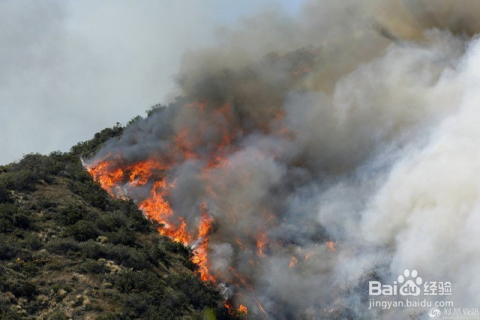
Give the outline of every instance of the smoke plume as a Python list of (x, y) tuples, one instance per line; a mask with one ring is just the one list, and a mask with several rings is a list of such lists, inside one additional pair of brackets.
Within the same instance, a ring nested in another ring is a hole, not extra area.
[[(246, 305), (250, 317), (269, 319), (402, 319), (408, 317), (427, 318), (423, 308), (369, 309), (367, 281), (373, 278), (391, 284), (404, 269), (415, 269), (426, 280), (452, 282), (453, 294), (447, 297), (459, 307), (475, 307), (480, 298), (480, 261), (478, 224), (480, 220), (480, 108), (480, 43), (476, 34), (480, 29), (480, 3), (473, 1), (336, 1), (320, 0), (310, 2), (295, 20), (277, 12), (263, 13), (245, 20), (241, 30), (225, 30), (220, 46), (186, 54), (178, 78), (178, 97), (167, 106), (157, 107), (152, 114), (128, 127), (120, 138), (109, 141), (95, 157), (86, 162), (88, 170), (113, 196), (133, 198), (149, 217), (165, 224), (163, 233), (198, 250), (201, 277), (221, 286), (231, 309)], [(445, 297), (426, 297), (434, 302)]]

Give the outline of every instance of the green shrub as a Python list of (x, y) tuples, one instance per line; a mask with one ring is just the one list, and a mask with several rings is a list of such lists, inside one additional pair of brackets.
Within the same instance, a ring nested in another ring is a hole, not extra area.
[(25, 229), (29, 229), (31, 226), (31, 220), (27, 213), (19, 210), (14, 214), (12, 218), (13, 226), (18, 228)]
[(103, 143), (112, 138), (117, 137), (121, 135), (123, 131), (123, 127), (118, 123), (112, 128), (107, 128), (98, 133), (95, 134), (93, 139), (89, 140), (90, 141), (81, 142), (71, 148), (70, 153), (78, 157), (82, 156), (87, 157), (92, 156), (95, 152), (99, 150)]
[(95, 319), (96, 320), (113, 320), (122, 319), (117, 315), (116, 315), (113, 313), (108, 313), (106, 314), (97, 316)]
[(2, 238), (0, 238), (0, 260), (9, 260), (17, 256), (17, 255), (20, 250), (20, 249), (15, 246), (14, 244), (9, 241)]
[(107, 253), (107, 257), (113, 260), (119, 264), (124, 266), (128, 268), (131, 268), (135, 270), (141, 270), (149, 267), (149, 262), (148, 257), (145, 253), (123, 245), (117, 245), (115, 246), (110, 246), (111, 250)]
[(107, 237), (112, 244), (122, 244), (128, 246), (134, 246), (135, 244), (135, 236), (133, 232), (128, 230), (124, 228), (122, 228), (116, 232), (107, 233)]
[(136, 319), (142, 316), (149, 308), (153, 304), (152, 297), (147, 294), (129, 294), (124, 301), (123, 306), (123, 315), (128, 318)]
[(49, 320), (64, 320), (68, 318), (66, 314), (63, 310), (57, 309), (59, 310), (56, 310), (50, 315)]
[(10, 203), (0, 203), (0, 233), (12, 232), (16, 228), (24, 229), (28, 229), (32, 226), (31, 219), (28, 214), (24, 211), (18, 209), (18, 207)]
[(59, 212), (55, 213), (54, 218), (58, 223), (62, 225), (67, 226), (73, 225), (84, 218), (85, 208), (81, 206), (70, 204), (65, 208), (61, 209)]
[(39, 197), (35, 204), (34, 202), (32, 205), (32, 209), (34, 210), (38, 210), (38, 211), (50, 209), (55, 208), (57, 205), (57, 203), (43, 196), (39, 196)]
[(117, 275), (112, 279), (115, 286), (120, 292), (125, 293), (148, 291), (155, 291), (158, 295), (163, 295), (164, 288), (165, 284), (157, 275), (150, 271), (145, 270), (139, 271), (134, 271), (128, 270), (122, 272)]
[(1, 217), (0, 215), (0, 233), (4, 233), (11, 232), (13, 229), (13, 225), (11, 219), (5, 217)]
[(215, 307), (220, 299), (220, 296), (217, 290), (212, 285), (208, 285), (202, 282), (197, 276), (190, 274), (182, 274), (178, 275), (174, 275), (169, 278), (169, 284), (173, 287), (183, 292), (188, 296), (190, 304), (194, 306), (197, 309), (201, 309), (207, 306), (211, 307)]
[(12, 285), (10, 285), (10, 289), (15, 296), (18, 297), (23, 297), (30, 298), (34, 297), (37, 293), (37, 287), (32, 283), (27, 281), (25, 282), (15, 283)]
[(158, 266), (160, 261), (161, 262), (168, 268), (171, 264), (170, 260), (166, 252), (157, 245), (150, 245), (146, 244), (144, 249), (148, 254), (151, 259), (151, 262), (156, 266)]
[(81, 265), (80, 268), (81, 271), (86, 273), (99, 274), (106, 273), (108, 270), (104, 263), (94, 260), (89, 260)]
[(29, 154), (24, 156), (24, 157), (20, 162), (12, 164), (9, 171), (0, 175), (0, 184), (7, 189), (22, 191), (31, 191), (35, 190), (35, 184), (40, 181), (43, 181), (47, 183), (52, 183), (55, 175), (57, 175), (63, 169), (64, 163), (54, 156), (51, 157), (38, 154)]
[(16, 214), (18, 210), (18, 207), (10, 203), (0, 203), (0, 233), (3, 233), (12, 232), (13, 230), (14, 225), (13, 218)]
[(39, 238), (39, 237), (32, 233), (29, 233), (25, 238), (25, 245), (29, 248), (36, 251), (39, 250), (43, 247), (42, 243)]
[(98, 259), (102, 258), (115, 261), (119, 265), (136, 270), (142, 270), (149, 267), (149, 257), (145, 252), (123, 245), (118, 245), (108, 244), (102, 245), (91, 240), (81, 244), (83, 255), (87, 258), (94, 259)]
[(10, 195), (9, 191), (2, 185), (0, 185), (0, 204), (3, 203), (12, 203), (13, 201), (13, 200)]
[(28, 170), (21, 170), (14, 172), (9, 172), (5, 173), (0, 176), (0, 181), (4, 188), (11, 190), (24, 191), (35, 191), (35, 183), (38, 181), (35, 176), (34, 173)]
[(70, 238), (65, 238), (67, 239), (55, 239), (50, 241), (46, 246), (47, 251), (48, 251), (55, 254), (63, 255), (67, 255), (81, 250), (81, 248), (77, 242)]
[(94, 223), (89, 221), (81, 220), (76, 223), (72, 226), (69, 227), (68, 232), (69, 235), (73, 236), (74, 239), (78, 241), (86, 241), (92, 239), (96, 239), (100, 234), (100, 232), (96, 228)]
[(126, 226), (126, 220), (124, 216), (120, 214), (110, 213), (106, 213), (108, 214), (101, 215), (97, 221), (96, 222), (97, 227), (102, 231), (107, 232), (112, 232), (117, 230), (125, 226)]
[(75, 180), (69, 180), (69, 187), (71, 191), (80, 196), (89, 203), (93, 206), (98, 208), (104, 210), (106, 209), (109, 203), (110, 199), (108, 193), (100, 187), (100, 185), (92, 180), (86, 180), (82, 182)]
[(178, 242), (176, 242), (169, 240), (163, 241), (163, 245), (165, 249), (166, 250), (173, 253), (180, 254), (185, 257), (189, 258), (191, 254), (191, 250), (182, 244)]
[(126, 201), (124, 200), (116, 200), (114, 205), (118, 206), (122, 214), (128, 218), (128, 228), (132, 230), (137, 232), (148, 233), (153, 231), (155, 227), (152, 222), (146, 219), (143, 215), (142, 211), (138, 209), (138, 206), (131, 200)]
[(25, 318), (22, 315), (11, 309), (7, 309), (8, 307), (8, 306), (4, 308), (3, 307), (0, 311), (0, 319), (17, 320), (21, 320)]
[(99, 244), (92, 240), (90, 240), (80, 244), (83, 256), (87, 258), (94, 259), (107, 258), (107, 254), (106, 253), (107, 249), (106, 246)]

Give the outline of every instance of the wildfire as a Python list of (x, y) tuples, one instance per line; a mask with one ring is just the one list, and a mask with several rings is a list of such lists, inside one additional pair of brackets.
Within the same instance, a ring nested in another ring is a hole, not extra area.
[(243, 276), (234, 269), (231, 267), (229, 267), (230, 272), (234, 275), (238, 282), (238, 285), (246, 288), (251, 291), (253, 291), (253, 287), (249, 282), (249, 280), (245, 277)]
[(309, 252), (305, 255), (304, 260), (306, 261), (310, 259), (314, 254), (313, 252)]
[(201, 241), (200, 245), (195, 249), (195, 254), (192, 260), (199, 268), (198, 271), (200, 278), (204, 281), (210, 281), (216, 284), (216, 278), (212, 275), (210, 273), (208, 269), (208, 258), (207, 254), (208, 242), (208, 234), (210, 230), (213, 220), (204, 209), (204, 206), (202, 206), (203, 212), (201, 222), (199, 227), (198, 236)]
[(146, 161), (137, 163), (131, 167), (130, 172), (129, 179), (132, 185), (136, 186), (141, 185), (145, 185), (155, 170), (162, 170), (166, 168), (159, 163), (150, 159)]
[(266, 312), (262, 305), (257, 301), (255, 301), (257, 305), (262, 312), (266, 314)]
[(237, 312), (243, 314), (247, 314), (248, 312), (247, 306), (246, 308), (243, 304), (240, 304), (240, 305), (237, 310)]
[[(166, 169), (166, 167), (151, 159), (138, 162), (132, 165), (127, 165), (123, 168), (115, 161), (102, 161), (97, 165), (93, 167), (87, 166), (87, 170), (92, 177), (113, 197), (119, 197), (118, 193), (122, 194), (124, 193), (119, 186), (123, 181), (127, 180), (130, 186), (138, 186), (145, 185), (150, 177), (154, 174), (154, 172)], [(107, 157), (111, 157), (110, 153)]]
[[(187, 104), (183, 112), (193, 115), (187, 124), (175, 128), (163, 145), (161, 153), (153, 153), (141, 159), (130, 160), (121, 153), (109, 153), (92, 163), (85, 165), (88, 172), (112, 197), (125, 199), (132, 196), (146, 217), (162, 224), (157, 230), (160, 234), (192, 248), (193, 252), (192, 262), (197, 265), (197, 273), (201, 280), (217, 284), (217, 279), (209, 269), (208, 251), (209, 238), (214, 220), (204, 205), (199, 206), (197, 220), (191, 217), (187, 220), (174, 211), (171, 204), (171, 196), (176, 187), (175, 176), (171, 174), (180, 165), (186, 161), (195, 161), (202, 164), (199, 175), (204, 184), (204, 189), (210, 199), (218, 199), (219, 195), (214, 183), (210, 182), (212, 172), (219, 172), (226, 168), (233, 171), (239, 165), (234, 162), (228, 163), (229, 155), (239, 150), (236, 140), (246, 133), (239, 124), (234, 105), (230, 103), (224, 103), (216, 107), (204, 101)], [(252, 233), (247, 232), (249, 239), (232, 238), (239, 250), (247, 250), (250, 243), (254, 243), (256, 247), (255, 253), (259, 260), (266, 257), (266, 250), (269, 246), (269, 240), (265, 231), (276, 218), (268, 209), (261, 213), (264, 224)], [(283, 135), (288, 132), (283, 122), (286, 113), (281, 110), (271, 114), (273, 126), (258, 122), (255, 118), (250, 119), (261, 131)], [(230, 267), (234, 284), (253, 292), (253, 280)], [(231, 217), (231, 223), (236, 224), (241, 218), (235, 210), (226, 208), (226, 214)], [(251, 178), (251, 172), (245, 171), (240, 183), (247, 187)], [(226, 304), (229, 310), (236, 310), (247, 315), (247, 307), (243, 304), (234, 309), (232, 305)], [(260, 264), (258, 259), (249, 259), (249, 264), (253, 266)], [(262, 306), (256, 301), (258, 308), (265, 312)], [(298, 262), (296, 258), (289, 263), (294, 265)], [(275, 153), (269, 156), (275, 157)]]
[(297, 264), (298, 263), (298, 259), (296, 257), (292, 256), (290, 261), (289, 266), (290, 268), (294, 268)]
[(257, 235), (256, 239), (257, 255), (262, 258), (266, 256), (265, 255), (264, 251), (266, 246), (268, 242), (268, 238), (267, 237), (264, 233), (261, 233)]
[(92, 177), (100, 184), (102, 188), (108, 192), (111, 196), (115, 196), (114, 192), (114, 188), (116, 187), (118, 183), (122, 181), (124, 174), (123, 170), (120, 168), (114, 168), (114, 162), (104, 161), (98, 164), (97, 166), (93, 167), (87, 167), (87, 170)]
[(329, 241), (325, 242), (326, 245), (329, 250), (333, 252), (336, 251), (336, 247), (335, 249), (336, 242), (332, 241)]

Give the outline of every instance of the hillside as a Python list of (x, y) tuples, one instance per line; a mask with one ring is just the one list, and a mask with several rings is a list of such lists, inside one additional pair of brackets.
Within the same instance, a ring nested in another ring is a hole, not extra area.
[(111, 129), (106, 129), (95, 135), (94, 139), (79, 144), (66, 153), (55, 152), (47, 156), (36, 154), (27, 155), (19, 162), (0, 167), (0, 319), (224, 319), (230, 317), (224, 307), (221, 296), (213, 286), (200, 281), (194, 272), (196, 267), (190, 260), (191, 250), (160, 235), (157, 231), (158, 226), (146, 220), (133, 201), (112, 199), (89, 175), (82, 166), (80, 156), (90, 155), (101, 146), (103, 142), (122, 133), (123, 128), (118, 125)]

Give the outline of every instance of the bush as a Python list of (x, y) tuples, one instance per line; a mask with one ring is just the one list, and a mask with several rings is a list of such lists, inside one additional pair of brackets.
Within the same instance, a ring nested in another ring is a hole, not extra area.
[(82, 182), (75, 180), (69, 180), (69, 187), (71, 191), (80, 196), (86, 201), (91, 204), (91, 205), (100, 209), (105, 210), (110, 200), (108, 193), (100, 187), (100, 185), (92, 180), (86, 180)]
[(147, 220), (143, 215), (142, 211), (138, 209), (138, 206), (131, 200), (115, 200), (114, 204), (120, 212), (118, 214), (126, 217), (127, 218), (125, 222), (127, 226), (130, 230), (138, 232), (147, 233), (154, 231), (154, 226), (151, 221)]
[(105, 246), (95, 242), (96, 241), (90, 240), (80, 244), (81, 246), (82, 253), (84, 257), (97, 260), (98, 259), (103, 258), (107, 258), (106, 250)]
[(60, 161), (59, 156), (46, 156), (38, 154), (29, 154), (24, 156), (24, 157), (20, 162), (10, 165), (10, 170), (7, 172), (2, 174), (0, 181), (4, 188), (22, 191), (31, 191), (35, 190), (35, 183), (42, 181), (48, 183), (52, 183), (55, 175), (56, 175), (64, 168), (64, 163)]
[(76, 252), (80, 251), (81, 249), (78, 243), (72, 239), (71, 238), (68, 238), (64, 239), (56, 239), (52, 240), (48, 243), (46, 247), (47, 251), (48, 251), (55, 254), (63, 255), (67, 255)]
[(0, 232), (3, 233), (14, 231), (13, 230), (14, 225), (13, 218), (15, 214), (16, 216), (18, 209), (15, 205), (8, 203), (0, 203)]
[(11, 232), (13, 229), (13, 225), (11, 219), (4, 217), (0, 216), (0, 233), (4, 233)]
[(0, 260), (8, 260), (13, 258), (17, 256), (17, 255), (20, 250), (11, 243), (8, 242), (10, 241), (5, 241), (4, 239), (0, 238)]
[(115, 262), (128, 268), (131, 268), (135, 270), (141, 270), (149, 267), (149, 263), (148, 256), (143, 252), (134, 249), (123, 245), (117, 245), (115, 246), (110, 246), (110, 250), (107, 254), (107, 258), (114, 260)]
[(64, 320), (68, 318), (65, 312), (64, 311), (59, 309), (60, 310), (56, 310), (50, 315), (49, 319), (52, 320)]
[(80, 241), (86, 241), (92, 239), (96, 239), (100, 234), (93, 223), (89, 221), (81, 220), (76, 223), (68, 229), (68, 234), (72, 236), (75, 240)]
[(148, 254), (151, 259), (151, 262), (156, 266), (158, 266), (160, 262), (164, 263), (166, 267), (170, 267), (171, 263), (169, 258), (166, 252), (157, 245), (146, 245), (145, 249), (144, 249)]
[(164, 248), (168, 251), (176, 254), (180, 254), (184, 257), (189, 258), (191, 254), (191, 250), (182, 244), (178, 242), (175, 242), (170, 240), (166, 240), (163, 244)]
[(142, 316), (149, 308), (152, 304), (152, 297), (147, 294), (129, 294), (126, 298), (123, 305), (123, 312), (122, 312), (125, 317), (130, 318), (136, 319)]
[(31, 233), (28, 233), (25, 239), (25, 243), (28, 248), (30, 248), (35, 251), (41, 249), (43, 245), (42, 244), (39, 238), (35, 234)]
[(3, 203), (12, 203), (13, 201), (13, 199), (11, 197), (9, 192), (4, 186), (0, 185), (0, 204)]
[(83, 157), (88, 157), (93, 155), (102, 146), (104, 142), (114, 137), (117, 137), (121, 135), (123, 131), (123, 127), (118, 123), (112, 128), (107, 128), (98, 133), (95, 134), (93, 139), (88, 141), (78, 143), (78, 144), (71, 148), (70, 153), (78, 157), (82, 156)]
[(112, 313), (108, 313), (106, 314), (97, 316), (95, 319), (96, 320), (114, 320), (121, 319), (120, 317)]
[(169, 280), (169, 284), (173, 287), (183, 292), (188, 296), (190, 304), (191, 304), (197, 309), (201, 309), (207, 306), (211, 307), (215, 307), (220, 299), (220, 296), (218, 292), (212, 285), (208, 285), (204, 283), (196, 276), (188, 274), (173, 275)]
[(134, 233), (124, 228), (121, 228), (118, 232), (114, 232), (110, 233), (107, 234), (107, 237), (112, 244), (122, 244), (128, 246), (134, 246), (135, 244), (135, 237)]
[(109, 213), (110, 214), (101, 215), (97, 221), (96, 222), (97, 227), (102, 231), (107, 232), (113, 232), (125, 226), (126, 226), (126, 221), (125, 217), (119, 214)]
[(18, 297), (23, 297), (30, 298), (34, 297), (37, 293), (37, 287), (33, 284), (32, 283), (27, 281), (27, 282), (20, 283), (16, 283), (12, 285), (10, 285), (10, 289), (15, 296)]
[(142, 270), (149, 267), (149, 259), (148, 255), (144, 252), (124, 245), (117, 245), (109, 244), (101, 245), (91, 240), (82, 244), (83, 253), (86, 258), (94, 259), (98, 259), (102, 258), (112, 260), (118, 264), (128, 268), (131, 268), (135, 270)]
[(84, 209), (83, 207), (76, 205), (70, 204), (65, 208), (64, 208), (57, 213), (55, 213), (54, 218), (58, 223), (62, 225), (67, 226), (73, 225), (84, 218), (85, 207)]
[(112, 279), (115, 286), (119, 291), (123, 293), (127, 293), (147, 291), (154, 291), (160, 296), (164, 290), (164, 283), (157, 275), (150, 271), (142, 270), (144, 271), (132, 271), (128, 270), (120, 273)]
[(17, 211), (13, 216), (12, 223), (13, 221), (13, 226), (18, 228), (25, 229), (29, 229), (31, 226), (31, 220), (27, 213), (22, 211)]
[(8, 308), (7, 310), (8, 306), (4, 308), (3, 307), (0, 311), (0, 319), (17, 320), (21, 320), (25, 318), (20, 314), (13, 310), (9, 309)]
[(43, 180), (48, 183), (52, 182), (55, 175), (64, 169), (64, 163), (61, 152), (54, 152), (49, 156), (39, 154), (29, 154), (25, 155), (21, 161), (13, 166), (13, 171), (26, 170), (31, 172), (33, 177), (36, 181)]
[(14, 172), (9, 172), (5, 173), (0, 176), (0, 181), (2, 185), (3, 183), (4, 188), (11, 190), (24, 191), (35, 191), (35, 184), (38, 180), (35, 177), (34, 173), (28, 170), (21, 170)]
[(106, 273), (108, 270), (104, 263), (94, 260), (90, 260), (80, 265), (80, 270), (83, 272), (95, 274), (99, 274)]

